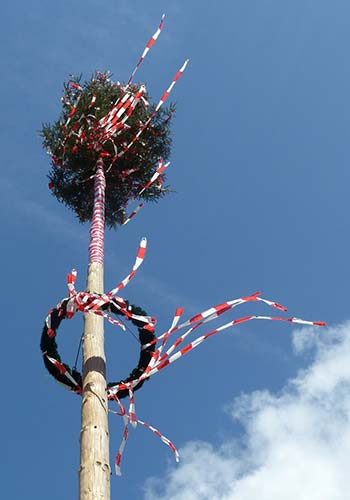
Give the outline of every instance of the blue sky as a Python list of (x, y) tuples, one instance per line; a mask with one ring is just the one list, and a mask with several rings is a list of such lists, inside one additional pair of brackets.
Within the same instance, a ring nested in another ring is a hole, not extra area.
[[(37, 133), (42, 123), (56, 120), (63, 82), (71, 72), (89, 77), (95, 69), (111, 70), (115, 79), (126, 81), (163, 12), (167, 15), (163, 32), (138, 74), (155, 100), (164, 92), (183, 60), (190, 58), (189, 66), (173, 92), (178, 111), (173, 125), (174, 147), (167, 178), (175, 192), (156, 205), (147, 206), (128, 226), (106, 235), (106, 289), (112, 288), (131, 268), (140, 238), (146, 235), (149, 243), (145, 264), (123, 296), (157, 316), (160, 330), (166, 329), (177, 306), (184, 306), (188, 316), (215, 304), (262, 289), (265, 296), (288, 306), (291, 315), (328, 322), (331, 329), (294, 331), (288, 324), (253, 322), (222, 333), (150, 380), (136, 398), (138, 417), (160, 428), (182, 451), (182, 464), (175, 466), (171, 452), (146, 430), (132, 431), (124, 457), (122, 478), (112, 477), (112, 498), (253, 500), (264, 484), (268, 500), (289, 499), (290, 484), (301, 484), (298, 499), (337, 500), (339, 487), (348, 488), (336, 432), (342, 430), (344, 456), (349, 447), (347, 422), (350, 376), (346, 369), (350, 333), (348, 303), (348, 214), (350, 101), (350, 67), (348, 61), (350, 5), (346, 2), (265, 0), (209, 2), (203, 1), (102, 2), (86, 0), (52, 2), (15, 0), (3, 6), (1, 36), (3, 74), (1, 84), (3, 125), (0, 137), (2, 154), (1, 187), (3, 346), (3, 409), (0, 416), (3, 450), (1, 456), (2, 490), (7, 498), (46, 499), (76, 498), (79, 457), (80, 400), (56, 384), (45, 372), (39, 350), (41, 328), (48, 309), (66, 295), (65, 275), (73, 266), (78, 269), (78, 288), (84, 288), (87, 262), (88, 226), (79, 225), (74, 215), (52, 197), (46, 185), (49, 162)], [(135, 366), (138, 354), (135, 340), (116, 329), (105, 327), (109, 378), (122, 378)], [(82, 328), (81, 316), (61, 326), (59, 344), (66, 361), (72, 364)], [(123, 431), (120, 419), (110, 417), (112, 463)], [(260, 303), (245, 306), (243, 314), (270, 314)], [(329, 482), (310, 498), (314, 477)], [(287, 435), (294, 436), (295, 450), (287, 446)], [(326, 427), (329, 421), (340, 422), (338, 429)], [(319, 421), (320, 435), (312, 432)]]

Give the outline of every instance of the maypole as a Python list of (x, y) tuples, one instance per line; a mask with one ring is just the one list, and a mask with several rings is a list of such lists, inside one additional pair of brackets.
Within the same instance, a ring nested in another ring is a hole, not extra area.
[[(170, 122), (175, 110), (173, 104), (166, 108), (164, 104), (187, 64), (187, 60), (176, 74), (170, 85), (156, 104), (151, 104), (145, 84), (133, 83), (134, 76), (163, 29), (164, 14), (158, 28), (151, 37), (126, 84), (114, 83), (109, 72), (97, 72), (86, 82), (72, 75), (64, 85), (64, 93), (61, 99), (63, 109), (58, 121), (44, 125), (41, 132), (44, 146), (51, 158), (51, 164), (49, 188), (54, 196), (74, 211), (81, 222), (91, 221), (87, 286), (85, 293), (75, 291), (76, 271), (68, 275), (69, 296), (48, 312), (41, 338), (41, 348), (46, 368), (58, 381), (82, 397), (79, 484), (79, 500), (110, 499), (109, 435), (108, 428), (108, 398), (118, 400), (127, 429), (128, 418), (118, 398), (129, 396), (133, 399), (132, 392), (143, 385), (144, 380), (133, 383), (134, 379), (142, 376), (150, 361), (154, 349), (154, 319), (141, 309), (116, 295), (133, 277), (143, 260), (146, 249), (146, 238), (141, 241), (135, 264), (130, 274), (111, 292), (104, 294), (104, 238), (105, 224), (111, 228), (128, 223), (144, 205), (143, 201), (157, 201), (169, 191), (164, 182), (171, 147)], [(138, 364), (124, 380), (107, 384), (114, 387), (121, 385), (119, 390), (112, 392), (107, 389), (103, 318), (125, 329), (124, 322), (111, 316), (121, 316), (138, 328), (141, 352)], [(62, 319), (70, 319), (77, 311), (84, 312), (83, 357), (82, 375), (76, 368), (62, 362), (55, 339)], [(143, 200), (132, 211), (128, 211), (128, 203)]]
[[(91, 500), (96, 499), (109, 500), (110, 496), (109, 434), (108, 429), (108, 405), (106, 387), (106, 361), (104, 349), (104, 317), (86, 313), (84, 320), (83, 353), (83, 384), (80, 445), (79, 493), (79, 500)], [(87, 293), (103, 294), (104, 270), (104, 236), (105, 214), (105, 179), (102, 159), (98, 159), (94, 184), (94, 204), (93, 215), (90, 232), (89, 259), (87, 282)]]
[[(118, 295), (135, 276), (145, 257), (147, 242), (146, 238), (141, 239), (134, 264), (127, 276), (112, 290), (104, 293), (104, 233), (105, 225), (111, 228), (129, 223), (144, 205), (143, 201), (156, 201), (169, 191), (164, 183), (171, 143), (169, 123), (174, 113), (174, 106), (164, 109), (163, 105), (186, 68), (188, 59), (180, 68), (156, 105), (150, 103), (145, 85), (133, 84), (133, 77), (162, 30), (164, 15), (159, 26), (147, 44), (126, 85), (111, 80), (110, 73), (96, 72), (91, 79), (83, 83), (73, 76), (64, 86), (63, 110), (58, 121), (51, 125), (44, 125), (41, 132), (44, 146), (51, 157), (50, 188), (54, 196), (74, 211), (81, 222), (91, 221), (87, 290), (79, 293), (75, 288), (77, 273), (73, 268), (67, 279), (69, 295), (48, 312), (42, 332), (40, 346), (46, 368), (56, 380), (77, 394), (82, 395), (81, 456), (79, 473), (80, 500), (110, 500), (110, 483), (108, 411), (122, 417), (124, 428), (122, 440), (115, 457), (115, 470), (117, 475), (121, 475), (121, 462), (129, 431), (129, 423), (134, 428), (139, 424), (150, 431), (172, 450), (177, 462), (180, 456), (174, 444), (155, 427), (139, 419), (136, 415), (134, 392), (142, 387), (146, 381), (217, 334), (247, 321), (256, 320), (282, 321), (297, 324), (323, 326), (324, 322), (304, 320), (296, 317), (252, 315), (235, 318), (196, 337), (187, 343), (187, 337), (197, 333), (197, 329), (247, 303), (261, 304), (285, 312), (286, 308), (272, 300), (262, 298), (260, 292), (229, 300), (209, 308), (182, 322), (183, 308), (177, 308), (168, 329), (156, 337), (155, 331), (156, 319)], [(124, 321), (131, 321), (138, 331), (140, 350), (138, 363), (128, 376), (116, 382), (106, 382), (106, 361), (104, 349), (104, 318), (125, 330)], [(84, 313), (83, 360), (83, 373), (61, 361), (56, 340), (58, 329), (63, 319), (71, 319), (77, 311)], [(143, 200), (129, 213), (128, 203)], [(114, 410), (108, 408), (108, 400), (117, 404)], [(129, 397), (128, 410), (120, 401)], [(173, 343), (167, 344), (177, 334)]]

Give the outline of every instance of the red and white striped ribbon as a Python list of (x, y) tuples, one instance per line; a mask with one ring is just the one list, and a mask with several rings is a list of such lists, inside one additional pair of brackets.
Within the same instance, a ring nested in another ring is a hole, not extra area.
[[(126, 414), (125, 410), (116, 396), (115, 399), (121, 410), (120, 412), (109, 410), (110, 412), (123, 417), (124, 423), (124, 430), (123, 434), (122, 441), (119, 448), (115, 458), (115, 467), (116, 475), (121, 476), (121, 462), (127, 439), (128, 439), (128, 420), (130, 419), (130, 415)], [(177, 449), (171, 440), (161, 433), (158, 429), (143, 421), (137, 418), (137, 423), (149, 430), (162, 440), (161, 441), (169, 447), (173, 452), (175, 457), (175, 461), (178, 462), (180, 461), (180, 457)]]
[(64, 365), (59, 361), (51, 357), (46, 354), (46, 358), (59, 370), (61, 374), (65, 376), (76, 388), (75, 392), (81, 393), (81, 388), (74, 378), (72, 377)]
[(131, 83), (137, 71), (140, 66), (151, 48), (161, 32), (163, 27), (165, 16), (165, 14), (163, 14), (158, 28), (157, 30), (152, 36), (148, 42), (140, 58), (131, 74), (131, 75), (127, 83), (128, 87)]
[(137, 133), (128, 145), (119, 153), (118, 152), (118, 157), (123, 156), (132, 146), (139, 138), (142, 133), (148, 126), (151, 121), (164, 103), (167, 99), (173, 88), (178, 80), (182, 75), (186, 68), (189, 61), (188, 58), (180, 69), (176, 74), (172, 82), (159, 101), (155, 109), (151, 115)]
[(97, 163), (97, 169), (94, 184), (94, 204), (92, 221), (90, 231), (89, 258), (89, 263), (98, 263), (103, 265), (104, 261), (104, 241), (105, 219), (105, 187), (106, 185), (103, 167), (103, 163), (100, 158)]
[(138, 196), (139, 196), (152, 185), (170, 164), (170, 162), (167, 162), (165, 165), (162, 159), (160, 161), (159, 159), (159, 164), (157, 169), (156, 171), (148, 182), (146, 183), (138, 194)]
[(129, 223), (137, 214), (143, 207), (144, 205), (145, 204), (141, 202), (127, 217), (124, 221), (122, 225), (125, 225)]
[(68, 118), (65, 124), (65, 127), (67, 127), (71, 120), (71, 119), (75, 114), (77, 110), (78, 105), (82, 95), (83, 90), (81, 86), (78, 85), (73, 82), (70, 82), (70, 86), (76, 90), (80, 92), (68, 115)]
[[(145, 316), (132, 313), (128, 308), (126, 303), (123, 298), (116, 295), (119, 290), (125, 287), (134, 276), (144, 260), (147, 244), (146, 238), (142, 238), (140, 243), (134, 265), (131, 271), (125, 279), (120, 282), (118, 286), (109, 292), (104, 294), (99, 294), (88, 292), (76, 292), (75, 285), (77, 277), (77, 272), (74, 268), (67, 276), (67, 284), (69, 292), (69, 296), (66, 305), (65, 311), (68, 319), (72, 318), (77, 311), (85, 313), (91, 313), (105, 317), (111, 323), (120, 327), (125, 331), (125, 325), (120, 321), (113, 318), (107, 311), (103, 309), (103, 306), (110, 304), (115, 307), (128, 319), (133, 319), (146, 323), (149, 330), (153, 332), (156, 322), (156, 318), (149, 316)], [(51, 328), (51, 318), (50, 311), (46, 319), (49, 336), (53, 331)]]
[(128, 428), (128, 424), (127, 423), (124, 427), (123, 438), (115, 458), (115, 467), (116, 475), (121, 476), (121, 468), (120, 466), (122, 457), (128, 437), (129, 432)]
[[(120, 412), (116, 413), (120, 416), (122, 416), (124, 423), (124, 425), (127, 425), (129, 420), (129, 416), (128, 416), (126, 411), (123, 405), (119, 399), (116, 394), (111, 394), (112, 399), (114, 399), (118, 405), (120, 410)], [(107, 391), (108, 393), (108, 388)]]
[[(96, 309), (96, 305), (97, 303), (101, 304), (100, 298), (99, 296), (95, 296), (86, 292), (78, 292), (72, 299), (67, 302), (67, 312), (69, 308), (70, 312), (66, 314), (67, 319), (71, 319), (77, 311), (85, 313), (93, 313), (93, 314), (105, 317), (111, 324), (116, 325), (120, 327), (125, 331), (125, 325), (120, 321), (115, 319), (105, 312), (100, 309)], [(141, 319), (147, 322), (148, 317), (145, 316)], [(129, 317), (129, 313), (126, 313), (125, 316)], [(84, 300), (84, 295), (86, 295), (86, 300)], [(123, 310), (121, 307), (120, 309), (122, 312)], [(109, 299), (108, 302), (112, 302)], [(101, 307), (101, 305), (98, 306)]]
[(178, 462), (180, 461), (180, 456), (177, 449), (173, 443), (157, 429), (149, 424), (138, 419), (138, 423), (150, 430), (163, 441), (163, 443), (170, 447), (173, 452), (175, 457), (175, 461)]
[[(161, 175), (164, 171), (170, 164), (168, 161), (165, 165), (163, 161), (164, 160), (159, 160), (159, 165), (156, 171), (152, 176), (150, 180), (144, 185), (137, 195), (137, 197), (138, 197), (153, 184), (156, 180), (161, 178)], [(129, 223), (137, 214), (144, 205), (144, 203), (140, 203), (127, 217), (121, 225), (125, 225)], [(159, 188), (161, 189), (162, 183), (160, 182)]]
[(129, 417), (125, 410), (124, 406), (123, 406), (118, 397), (114, 394), (111, 394), (113, 398), (119, 406), (120, 412), (116, 412), (109, 410), (110, 412), (115, 413), (123, 418), (124, 424), (124, 428), (122, 440), (115, 458), (115, 469), (116, 475), (121, 476), (121, 471), (120, 466), (121, 460), (128, 436), (128, 427)]
[[(173, 334), (177, 331), (195, 323), (200, 322), (194, 327), (192, 326), (190, 330), (191, 331), (205, 323), (214, 319), (231, 309), (250, 301), (261, 301), (267, 304), (280, 310), (286, 311), (287, 309), (279, 304), (275, 302), (260, 298), (259, 296), (262, 292), (256, 292), (248, 296), (237, 299), (231, 300), (212, 307), (192, 317), (188, 320), (182, 323), (169, 333)], [(145, 349), (163, 338), (167, 333), (167, 331), (156, 339), (148, 344), (144, 346)]]
[(116, 294), (123, 288), (128, 284), (135, 275), (138, 269), (141, 265), (144, 259), (146, 253), (147, 243), (147, 239), (142, 237), (139, 247), (134, 265), (131, 272), (118, 284), (119, 285), (109, 292), (109, 295), (114, 295)]
[(129, 387), (129, 417), (131, 425), (135, 428), (136, 428), (137, 424), (137, 420), (135, 410), (135, 402), (134, 393), (130, 385)]
[[(106, 122), (104, 133), (104, 142), (117, 133), (120, 133), (123, 128), (125, 127), (125, 123), (135, 110), (136, 106), (147, 89), (142, 84), (140, 88), (135, 94), (125, 94), (129, 96), (129, 97), (125, 102), (123, 106), (118, 107), (119, 105), (112, 109), (112, 110), (106, 117), (102, 119), (102, 122)], [(123, 113), (125, 115), (122, 119)]]
[(96, 94), (93, 94), (89, 105), (89, 108), (93, 107), (95, 105), (96, 99), (97, 98)]
[(70, 86), (76, 90), (82, 91), (83, 90), (81, 86), (80, 85), (75, 83), (76, 82), (70, 82), (70, 84), (69, 82)]
[[(136, 106), (140, 100), (147, 102), (144, 97), (143, 97), (146, 91), (146, 88), (144, 84), (143, 85), (142, 83), (140, 87), (134, 96), (134, 98), (129, 108), (126, 113), (127, 117), (127, 118), (131, 116), (136, 107)], [(124, 118), (124, 120), (125, 122), (126, 118)]]
[(50, 309), (47, 316), (45, 320), (45, 324), (46, 324), (48, 331), (48, 336), (51, 338), (55, 336), (55, 332), (54, 331), (51, 327), (51, 317), (52, 309)]
[(132, 94), (128, 92), (126, 92), (122, 97), (117, 100), (111, 110), (103, 117), (98, 121), (99, 126), (103, 128), (112, 123), (113, 120), (117, 113), (121, 110), (122, 110), (120, 116), (121, 116), (130, 103), (130, 99), (132, 98)]
[(152, 357), (146, 370), (146, 374), (147, 373), (155, 366), (170, 335), (172, 333), (176, 330), (176, 327), (185, 309), (181, 308), (177, 308), (171, 325), (169, 329), (165, 334), (163, 337), (163, 340), (161, 345), (156, 351), (152, 353)]
[[(192, 350), (210, 337), (232, 326), (252, 320), (263, 320), (284, 321), (299, 324), (318, 326), (325, 326), (325, 322), (309, 321), (294, 317), (287, 318), (257, 315), (252, 315), (236, 319), (225, 324), (199, 337), (183, 348), (172, 354), (175, 349), (182, 343), (187, 336), (199, 327), (212, 320), (231, 309), (249, 301), (260, 301), (271, 307), (281, 310), (286, 311), (285, 307), (273, 301), (259, 297), (260, 293), (257, 292), (249, 296), (225, 302), (217, 306), (208, 309), (177, 326), (182, 310), (177, 310), (171, 328), (161, 335), (155, 340), (143, 346), (143, 350), (160, 340), (163, 340), (161, 346), (153, 353), (149, 364), (144, 373), (139, 379), (129, 382), (133, 387), (142, 380), (150, 377)], [(191, 325), (189, 329), (173, 343), (163, 356), (161, 354), (170, 335), (184, 327)], [(112, 394), (118, 389), (114, 387), (110, 388)]]
[(246, 317), (238, 318), (215, 329), (206, 334), (199, 337), (189, 344), (175, 353), (175, 354), (160, 362), (153, 368), (150, 371), (146, 370), (145, 375), (140, 378), (142, 379), (147, 378), (156, 373), (186, 354), (198, 346), (208, 338), (223, 330), (241, 323), (256, 319), (257, 320), (262, 320), (285, 321), (298, 324), (321, 326), (325, 326), (325, 322), (319, 322), (303, 320), (295, 317), (288, 318), (252, 315)]
[(67, 285), (68, 283), (69, 296), (72, 297), (76, 292), (75, 288), (75, 284), (77, 276), (77, 271), (74, 269), (72, 269), (71, 273), (67, 275)]
[[(121, 327), (125, 332), (125, 325), (120, 321), (114, 318), (106, 312), (102, 310), (102, 306), (106, 304), (111, 302), (110, 296), (104, 295), (100, 295), (87, 292), (78, 292), (70, 298), (67, 303), (66, 308), (66, 315), (67, 319), (71, 319), (77, 311), (85, 313), (92, 313), (96, 315), (105, 317), (110, 323), (116, 326)], [(120, 305), (120, 310), (123, 311), (123, 309)], [(128, 316), (129, 313), (124, 315)], [(112, 304), (115, 304), (114, 300)]]
[(172, 82), (159, 101), (155, 109), (154, 114), (157, 112), (167, 99), (176, 83), (182, 75), (188, 65), (189, 59), (186, 59), (182, 67), (179, 69), (174, 78)]

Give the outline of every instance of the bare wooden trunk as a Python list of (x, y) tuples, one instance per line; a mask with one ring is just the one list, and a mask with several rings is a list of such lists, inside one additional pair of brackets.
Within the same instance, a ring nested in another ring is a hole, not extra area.
[[(110, 500), (110, 493), (109, 436), (108, 429), (108, 406), (106, 389), (104, 341), (104, 331), (103, 318), (94, 314), (85, 314), (84, 323), (83, 358), (83, 380), (82, 419), (80, 445), (81, 456), (79, 474), (79, 500)], [(103, 236), (99, 235), (100, 241), (95, 240), (91, 229), (90, 252), (90, 261), (88, 269), (87, 290), (96, 293), (103, 293)], [(101, 257), (97, 257), (98, 263), (91, 255), (91, 248), (100, 245)], [(102, 205), (104, 206), (104, 185), (96, 187), (100, 190), (100, 208), (95, 208), (94, 212), (100, 210)], [(96, 222), (102, 224), (101, 219)], [(93, 221), (92, 230), (94, 225)]]

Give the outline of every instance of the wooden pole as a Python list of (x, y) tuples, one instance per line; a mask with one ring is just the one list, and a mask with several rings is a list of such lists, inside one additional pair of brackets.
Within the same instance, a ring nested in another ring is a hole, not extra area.
[[(104, 335), (103, 318), (93, 314), (85, 314), (84, 323), (83, 352), (83, 387), (80, 450), (79, 491), (79, 500), (110, 500), (110, 480), (108, 414), (108, 405), (106, 389), (106, 363), (104, 349)], [(104, 253), (104, 222), (105, 200), (105, 181), (102, 160), (98, 160), (94, 189), (94, 210), (90, 233), (89, 258), (87, 288), (88, 292), (103, 293)]]

